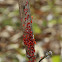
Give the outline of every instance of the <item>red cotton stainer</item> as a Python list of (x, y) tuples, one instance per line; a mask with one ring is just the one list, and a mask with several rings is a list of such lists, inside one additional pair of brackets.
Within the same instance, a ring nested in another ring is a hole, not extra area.
[(30, 12), (29, 0), (19, 0), (19, 7), (20, 11), (21, 23), (22, 27), (20, 28), (23, 28), (23, 33), (24, 31), (23, 38), (24, 44), (26, 48), (26, 55), (29, 60), (28, 62), (35, 62), (35, 57), (36, 59), (35, 54), (34, 44), (36, 44), (35, 38), (34, 40), (33, 37), (32, 24), (32, 20)]

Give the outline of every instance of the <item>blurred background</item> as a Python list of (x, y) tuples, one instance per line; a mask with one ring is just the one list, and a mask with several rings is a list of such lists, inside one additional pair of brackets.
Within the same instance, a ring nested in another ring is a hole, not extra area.
[[(31, 14), (33, 18), (33, 22), (32, 26), (34, 34), (34, 35), (36, 42), (35, 48), (36, 52), (35, 55), (36, 53), (36, 62), (38, 62), (41, 56), (42, 57), (47, 53), (45, 52), (52, 51), (53, 53), (52, 57), (48, 58), (46, 58), (41, 62), (62, 62), (62, 0), (30, 0), (30, 6)], [(0, 62), (27, 62), (27, 60), (26, 56), (25, 47), (23, 43), (23, 31), (21, 29), (22, 27), (20, 25), (21, 21), (20, 20), (19, 11), (18, 0), (0, 0)]]

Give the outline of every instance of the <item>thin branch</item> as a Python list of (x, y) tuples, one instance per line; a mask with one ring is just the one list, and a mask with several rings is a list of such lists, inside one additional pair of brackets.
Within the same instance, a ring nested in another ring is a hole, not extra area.
[(26, 48), (26, 55), (29, 60), (29, 62), (34, 62), (35, 60), (35, 54), (34, 56), (35, 51), (34, 47), (35, 41), (33, 38), (32, 24), (31, 14), (30, 11), (29, 0), (19, 0), (19, 9), (20, 13), (21, 23), (22, 27), (20, 28), (22, 28), (24, 33), (23, 38), (24, 43)]

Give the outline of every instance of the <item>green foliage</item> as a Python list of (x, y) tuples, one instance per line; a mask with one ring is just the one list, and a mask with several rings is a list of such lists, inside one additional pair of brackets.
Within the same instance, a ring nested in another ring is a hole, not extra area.
[(19, 10), (14, 10), (12, 13), (17, 16), (18, 14), (19, 16)]
[(4, 26), (7, 25), (12, 25), (12, 21), (9, 19), (7, 19), (2, 22)]
[(56, 24), (56, 20), (54, 19), (50, 21), (47, 23)]
[(47, 22), (45, 21), (44, 20), (42, 25), (45, 27), (47, 26)]
[(33, 23), (33, 30), (34, 34), (36, 34), (39, 33), (37, 34), (41, 33), (40, 27), (35, 23)]
[(60, 62), (60, 56), (58, 55), (56, 55), (52, 57), (52, 62)]

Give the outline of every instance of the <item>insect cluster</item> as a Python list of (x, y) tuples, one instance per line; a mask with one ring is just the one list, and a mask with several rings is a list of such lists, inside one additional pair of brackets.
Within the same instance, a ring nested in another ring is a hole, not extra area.
[[(34, 52), (35, 54), (34, 44), (36, 44), (36, 42), (34, 38), (33, 37), (32, 24), (32, 19), (31, 18), (29, 6), (29, 2), (27, 0), (26, 2), (23, 9), (25, 16), (24, 21), (25, 23), (23, 25), (24, 29), (25, 27), (23, 37), (24, 44), (26, 48), (26, 54), (29, 60), (28, 62), (34, 62), (35, 61), (35, 57)], [(22, 19), (21, 20), (22, 22)]]

